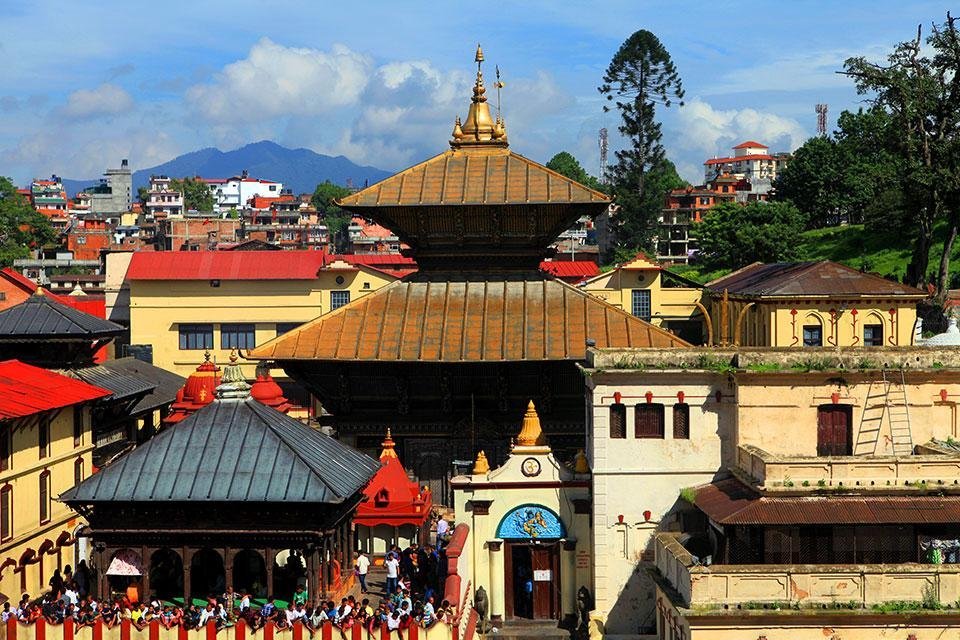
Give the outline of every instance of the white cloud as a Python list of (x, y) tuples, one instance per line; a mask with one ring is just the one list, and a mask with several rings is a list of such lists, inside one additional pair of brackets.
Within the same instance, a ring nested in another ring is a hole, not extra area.
[(209, 120), (221, 123), (247, 123), (280, 116), (297, 115), (317, 115), (334, 108), (355, 104), (366, 86), (372, 64), (367, 57), (341, 45), (333, 45), (329, 51), (310, 48), (286, 47), (263, 37), (251, 48), (247, 57), (227, 65), (209, 83), (192, 86), (186, 93), (186, 98), (193, 108)]
[(677, 111), (680, 134), (675, 146), (683, 149), (701, 151), (706, 156), (728, 153), (730, 147), (745, 140), (754, 140), (764, 143), (777, 150), (794, 150), (810, 136), (797, 120), (750, 108), (725, 110), (719, 110), (700, 98), (695, 98)]
[(94, 89), (82, 89), (75, 91), (68, 96), (66, 105), (59, 112), (65, 117), (75, 119), (85, 119), (108, 115), (115, 115), (127, 112), (133, 107), (134, 102), (132, 97), (123, 89), (114, 84), (104, 83)]

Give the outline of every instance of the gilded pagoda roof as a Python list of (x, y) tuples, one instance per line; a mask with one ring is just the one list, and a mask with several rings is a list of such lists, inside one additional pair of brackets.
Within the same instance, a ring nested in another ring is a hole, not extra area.
[(411, 279), (394, 282), (250, 351), (249, 358), (280, 360), (319, 360), (476, 362), (584, 360), (587, 340), (593, 340), (597, 348), (688, 347), (688, 343), (668, 332), (631, 315), (561, 281), (541, 278), (458, 277), (444, 281), (433, 279)]
[(550, 204), (598, 203), (601, 209), (611, 201), (606, 195), (583, 185), (504, 147), (486, 147), (477, 146), (451, 149), (340, 200), (340, 207), (357, 210), (367, 207), (472, 205)]

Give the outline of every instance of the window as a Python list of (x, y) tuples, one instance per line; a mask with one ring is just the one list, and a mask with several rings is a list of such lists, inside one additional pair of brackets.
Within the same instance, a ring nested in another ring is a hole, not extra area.
[(863, 342), (864, 346), (883, 346), (883, 324), (871, 324), (869, 325), (864, 325), (864, 340)]
[(43, 471), (39, 477), (39, 506), (40, 524), (46, 524), (50, 519), (50, 509), (51, 505), (50, 486), (50, 471)]
[(12, 513), (12, 489), (10, 485), (5, 485), (0, 491), (0, 540), (6, 541), (12, 537), (13, 530)]
[(221, 349), (231, 349), (235, 348), (244, 349), (251, 349), (255, 347), (256, 340), (255, 335), (255, 325), (251, 324), (223, 324), (221, 327)]
[(294, 330), (301, 326), (301, 323), (293, 322), (277, 322), (276, 325), (276, 332), (277, 336), (279, 336)]
[(40, 416), (38, 423), (38, 434), (39, 456), (40, 458), (44, 458), (50, 455), (50, 416), (45, 414)]
[(636, 317), (649, 321), (651, 317), (651, 299), (649, 290), (632, 290), (632, 297), (631, 313)]
[(349, 303), (350, 301), (350, 291), (331, 291), (331, 303), (330, 310), (333, 311)]
[(803, 347), (819, 347), (823, 346), (822, 339), (822, 326), (818, 324), (816, 325), (805, 325), (803, 328)]
[(673, 439), (689, 439), (690, 435), (690, 428), (689, 421), (690, 413), (688, 403), (678, 403), (673, 406)]
[(81, 406), (74, 406), (73, 413), (73, 441), (74, 447), (78, 447), (82, 445), (83, 425), (83, 410)]
[(74, 486), (78, 485), (83, 479), (83, 474), (84, 466), (82, 457), (75, 460), (74, 469)]
[(11, 469), (11, 451), (12, 427), (8, 424), (0, 426), (0, 471), (5, 471)]
[(610, 439), (626, 439), (626, 408), (624, 404), (620, 403), (616, 403), (610, 406), (609, 426)]
[(213, 346), (213, 324), (183, 324), (179, 326), (179, 348), (182, 350), (196, 350), (211, 349)]
[(646, 403), (635, 405), (635, 438), (664, 438), (664, 431), (665, 413), (663, 404)]

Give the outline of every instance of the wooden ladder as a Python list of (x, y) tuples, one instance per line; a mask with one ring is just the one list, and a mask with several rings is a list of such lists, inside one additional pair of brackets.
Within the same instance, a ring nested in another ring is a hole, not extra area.
[(886, 380), (881, 381), (870, 380), (861, 416), (857, 439), (853, 450), (854, 455), (870, 455), (875, 454), (880, 431), (887, 408)]
[(904, 372), (901, 368), (899, 384), (888, 377), (887, 370), (883, 368), (881, 381), (872, 380), (869, 384), (854, 450), (854, 455), (868, 455), (875, 454), (884, 417), (887, 417), (890, 427), (894, 455), (909, 455), (913, 452), (912, 433), (906, 392)]
[(900, 369), (900, 377), (899, 384), (887, 379), (884, 369), (884, 380), (887, 391), (887, 413), (890, 425), (893, 449), (895, 455), (910, 455), (913, 451), (912, 433), (905, 384), (905, 377), (903, 369)]

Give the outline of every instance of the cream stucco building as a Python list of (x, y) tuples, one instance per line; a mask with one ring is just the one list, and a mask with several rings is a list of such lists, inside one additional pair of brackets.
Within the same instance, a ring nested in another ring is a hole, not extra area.
[(531, 401), (524, 417), (521, 430), (506, 462), (498, 468), (490, 470), (485, 455), (480, 453), (471, 475), (455, 477), (452, 481), (457, 518), (471, 527), (463, 550), (471, 569), (467, 576), (476, 588), (484, 588), (489, 600), (489, 617), (494, 621), (521, 619), (574, 619), (577, 611), (577, 590), (591, 583), (590, 536), (590, 473), (581, 454), (573, 470), (562, 465), (554, 457), (542, 431), (535, 407)]

